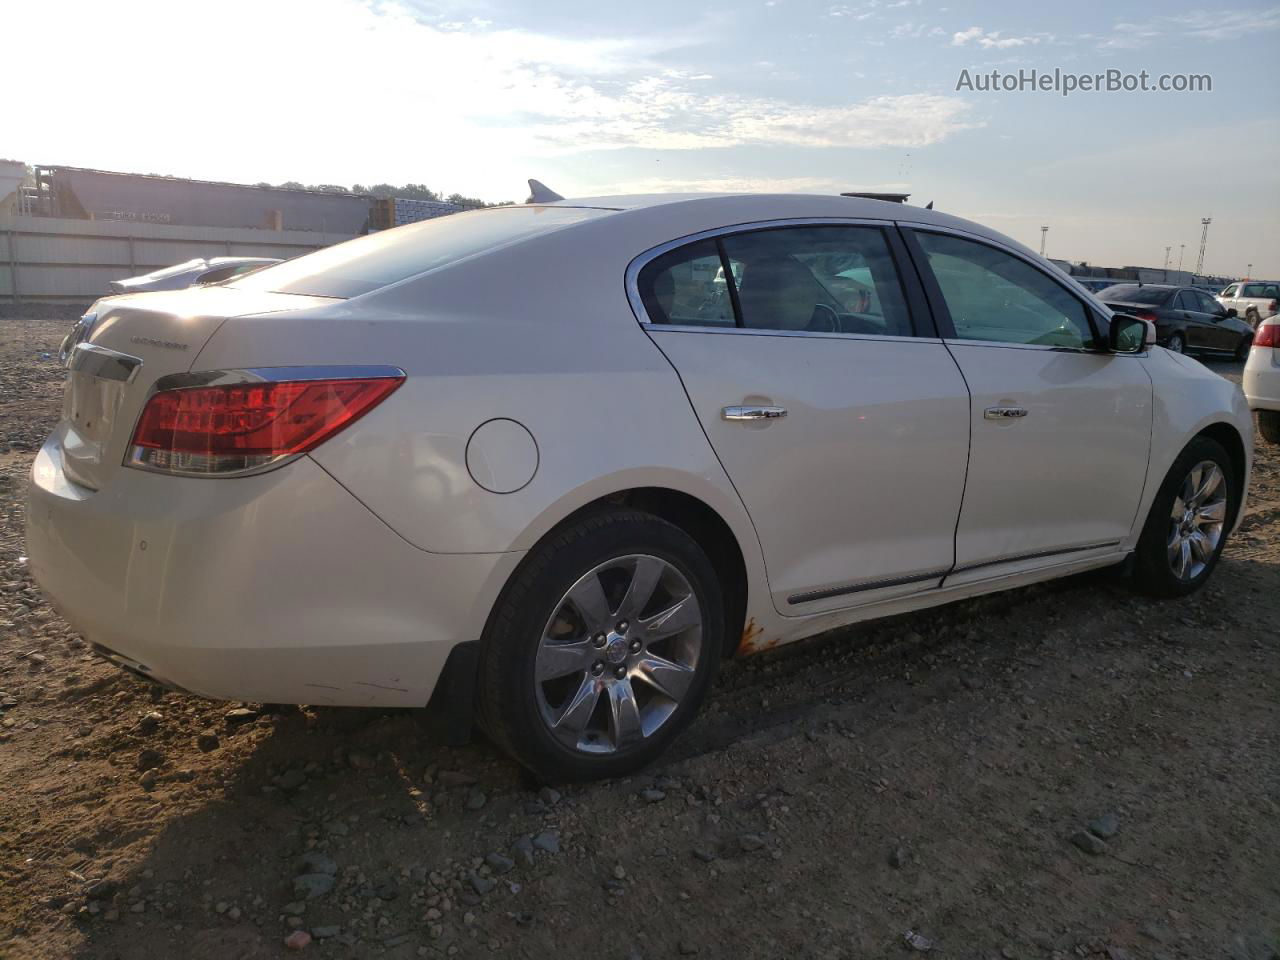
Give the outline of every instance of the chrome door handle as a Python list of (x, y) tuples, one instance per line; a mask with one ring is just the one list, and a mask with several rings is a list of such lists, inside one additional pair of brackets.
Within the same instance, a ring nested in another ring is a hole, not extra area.
[(984, 418), (988, 420), (1012, 420), (1024, 418), (1029, 414), (1026, 408), (1013, 406), (996, 406), (987, 408), (984, 412)]
[(754, 421), (780, 419), (786, 417), (787, 409), (777, 406), (735, 405), (722, 408), (721, 415), (722, 419), (728, 421)]

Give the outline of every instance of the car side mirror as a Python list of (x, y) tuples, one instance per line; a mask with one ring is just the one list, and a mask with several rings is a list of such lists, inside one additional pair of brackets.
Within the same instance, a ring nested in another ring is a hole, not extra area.
[(1154, 324), (1133, 316), (1122, 314), (1114, 314), (1110, 320), (1108, 341), (1109, 349), (1112, 353), (1125, 354), (1142, 353), (1147, 347), (1156, 344), (1156, 330)]
[(1231, 317), (1238, 317), (1238, 312), (1236, 308), (1227, 308), (1224, 316)]

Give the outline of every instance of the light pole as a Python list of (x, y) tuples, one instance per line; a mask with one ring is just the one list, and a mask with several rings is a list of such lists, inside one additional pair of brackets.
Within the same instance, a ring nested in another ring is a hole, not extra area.
[(1201, 219), (1202, 229), (1202, 236), (1196, 268), (1195, 275), (1202, 275), (1204, 255), (1207, 241), (1207, 234), (1209, 226), (1213, 220), (1209, 216)]
[(1246, 274), (1244, 278), (1246, 280), (1251, 279), (1252, 265), (1250, 262), (1247, 266)]
[(1163, 280), (1167, 283), (1169, 262), (1171, 253), (1171, 245), (1165, 247), (1165, 255), (1163, 268), (1164, 274)]
[(1183, 257), (1185, 249), (1185, 244), (1180, 244), (1180, 254), (1178, 264), (1178, 272), (1182, 273)]
[(1043, 258), (1045, 254), (1046, 244), (1046, 236), (1050, 226), (1040, 226), (1041, 234), (1041, 241), (1040, 254)]

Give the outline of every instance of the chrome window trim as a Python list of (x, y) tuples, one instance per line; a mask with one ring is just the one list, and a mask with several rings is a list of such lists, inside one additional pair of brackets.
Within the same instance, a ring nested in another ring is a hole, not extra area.
[[(330, 379), (376, 379), (407, 378), (403, 368), (389, 365), (324, 365), (311, 366), (228, 369), (182, 372), (159, 377), (151, 386), (138, 411), (139, 420), (153, 395), (159, 392), (203, 387), (272, 382), (294, 382)], [(231, 479), (258, 475), (278, 469), (308, 454), (304, 453), (288, 454), (251, 467), (212, 474), (171, 468), (157, 468), (141, 459), (143, 449), (130, 443), (122, 466), (168, 476), (195, 479)], [(136, 418), (130, 438), (138, 427)]]
[(144, 361), (140, 358), (94, 344), (77, 343), (71, 351), (67, 363), (68, 369), (74, 373), (81, 373), (95, 378), (122, 382), (127, 384), (132, 382)]
[[(822, 217), (753, 221), (705, 230), (666, 242), (646, 250), (632, 259), (625, 272), (625, 286), (627, 298), (633, 313), (643, 329), (650, 332), (666, 331), (800, 337), (860, 340), (939, 341), (937, 337), (903, 336), (883, 334), (855, 334), (832, 332), (776, 330), (765, 328), (747, 328), (735, 326), (667, 324), (653, 322), (648, 318), (638, 287), (638, 275), (648, 263), (665, 253), (699, 241), (770, 229), (811, 226), (864, 226), (883, 230), (894, 227), (896, 221), (889, 219)], [(900, 285), (906, 285), (906, 277), (898, 276)]]

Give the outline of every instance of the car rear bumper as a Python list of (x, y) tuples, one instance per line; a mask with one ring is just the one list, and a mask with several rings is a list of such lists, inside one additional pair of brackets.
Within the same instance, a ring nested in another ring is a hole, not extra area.
[(183, 479), (124, 469), (96, 493), (70, 483), (63, 472), (58, 432), (37, 455), (29, 490), (27, 535), (32, 575), (73, 626), (130, 667), (169, 685), (219, 699), (343, 705), (422, 706), (430, 697), (452, 647), (479, 637), (492, 602), (521, 554), (429, 554), (405, 542), (308, 457), (261, 476), (226, 479)]
[(1252, 351), (1243, 371), (1242, 380), (1242, 388), (1250, 410), (1271, 410), (1280, 411), (1280, 352), (1277, 348), (1255, 347)]

